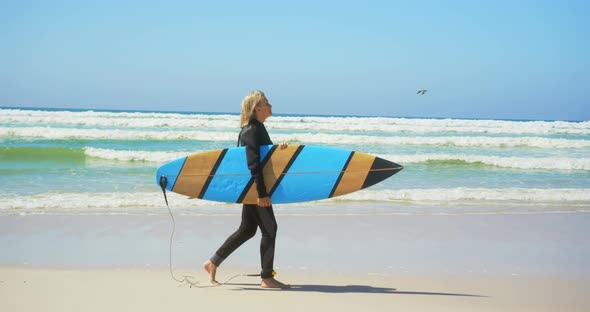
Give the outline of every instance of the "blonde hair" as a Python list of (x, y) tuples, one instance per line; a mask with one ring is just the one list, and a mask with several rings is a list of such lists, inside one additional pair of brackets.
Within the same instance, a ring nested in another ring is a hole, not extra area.
[(255, 116), (255, 108), (261, 101), (265, 96), (263, 92), (259, 90), (257, 90), (249, 93), (243, 100), (241, 105), (240, 124), (240, 129), (248, 125), (250, 120)]

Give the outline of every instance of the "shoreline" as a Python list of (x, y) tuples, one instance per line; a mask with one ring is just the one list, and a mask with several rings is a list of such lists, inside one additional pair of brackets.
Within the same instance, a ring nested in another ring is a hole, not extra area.
[[(318, 216), (276, 215), (279, 226), (275, 262), (277, 270), (288, 270), (306, 273), (321, 272), (371, 273), (384, 275), (425, 273), (487, 273), (511, 276), (526, 275), (590, 275), (590, 269), (586, 265), (590, 260), (590, 243), (584, 237), (590, 237), (590, 213), (557, 213), (553, 214), (445, 215), (322, 215)], [(0, 215), (0, 261), (0, 265), (28, 265), (34, 267), (102, 268), (107, 267), (136, 268), (165, 268), (169, 266), (171, 236), (173, 227), (172, 219), (166, 214), (153, 215)], [(175, 215), (176, 226), (172, 248), (172, 263), (174, 267), (183, 268), (199, 267), (239, 225), (240, 216)], [(226, 260), (226, 265), (256, 268), (259, 260), (258, 249), (259, 233)], [(359, 269), (359, 263), (364, 263), (363, 269)]]

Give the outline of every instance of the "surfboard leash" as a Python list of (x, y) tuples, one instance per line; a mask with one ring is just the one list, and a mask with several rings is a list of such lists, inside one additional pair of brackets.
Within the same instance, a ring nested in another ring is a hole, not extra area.
[(231, 277), (225, 281), (216, 285), (200, 285), (198, 280), (197, 282), (194, 277), (189, 275), (182, 275), (182, 278), (177, 278), (174, 274), (172, 266), (172, 251), (173, 241), (176, 230), (176, 224), (174, 216), (168, 202), (166, 192), (167, 181), (167, 177), (161, 175), (159, 183), (161, 187), (164, 197), (169, 214), (171, 218), (172, 224), (172, 231), (170, 236), (169, 245), (169, 271), (172, 279), (179, 283), (178, 287), (188, 285), (191, 289), (192, 287), (201, 288), (205, 288), (216, 287), (225, 285), (235, 278), (240, 277), (258, 277), (262, 274), (238, 274)]
[[(346, 172), (351, 173), (366, 172), (370, 173), (375, 172), (381, 172), (388, 171), (401, 170), (405, 167), (400, 166), (398, 167), (392, 167), (375, 169), (365, 170), (347, 170), (349, 171), (341, 170), (331, 170), (321, 171), (299, 172), (294, 172), (278, 173), (278, 175), (308, 175), (331, 174), (342, 173)], [(249, 173), (234, 173), (236, 174), (229, 173), (224, 174), (214, 174), (216, 175), (208, 174), (183, 174), (184, 177), (207, 177), (220, 176), (224, 177), (241, 176), (246, 176), (251, 174)], [(180, 175), (167, 175), (173, 177), (177, 177)], [(161, 175), (161, 179), (166, 177), (162, 176)]]

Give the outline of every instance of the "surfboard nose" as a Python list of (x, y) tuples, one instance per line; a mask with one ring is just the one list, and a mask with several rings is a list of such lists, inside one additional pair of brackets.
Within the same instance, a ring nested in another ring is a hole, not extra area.
[(361, 188), (362, 189), (369, 187), (382, 181), (390, 177), (403, 169), (403, 166), (393, 162), (377, 157), (375, 159), (365, 180)]
[(183, 157), (165, 164), (159, 167), (156, 172), (156, 184), (161, 187), (162, 178), (166, 178), (166, 184), (165, 188), (171, 192), (174, 186), (179, 173), (185, 162), (187, 157)]

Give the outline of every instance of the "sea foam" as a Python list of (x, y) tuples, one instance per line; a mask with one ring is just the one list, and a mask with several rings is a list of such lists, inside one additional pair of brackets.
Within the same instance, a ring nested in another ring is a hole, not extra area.
[[(564, 207), (573, 207), (581, 211), (590, 211), (590, 189), (576, 189), (572, 188), (554, 189), (530, 188), (470, 188), (461, 187), (455, 188), (381, 190), (368, 189), (327, 200), (305, 203), (278, 205), (292, 212), (297, 212), (298, 205), (305, 207), (335, 203), (386, 203), (393, 208), (397, 206), (440, 206), (441, 211), (449, 210), (456, 206), (483, 206), (487, 205), (510, 206), (539, 206), (542, 212), (543, 207), (549, 207), (547, 211), (553, 211), (557, 208)], [(34, 211), (39, 212), (76, 210), (74, 211), (94, 210), (103, 210), (107, 212), (117, 210), (127, 210), (131, 213), (142, 213), (141, 209), (166, 209), (162, 193), (155, 185), (152, 192), (103, 192), (83, 193), (49, 192), (25, 196), (6, 194), (0, 204), (0, 211), (7, 213)], [(171, 208), (195, 209), (197, 213), (239, 212), (238, 205), (193, 199), (189, 199), (184, 196), (173, 193), (168, 193), (168, 198)], [(331, 204), (326, 208), (317, 209), (337, 209), (338, 205)], [(386, 212), (388, 206), (382, 206)], [(360, 205), (359, 209), (365, 206)]]
[[(582, 158), (556, 157), (509, 157), (480, 155), (448, 154), (392, 155), (387, 155), (381, 154), (376, 156), (398, 163), (405, 165), (433, 162), (446, 162), (448, 161), (463, 162), (467, 164), (481, 164), (503, 168), (526, 169), (559, 170), (581, 170), (590, 171), (590, 159)], [(104, 149), (88, 147), (84, 149), (85, 156), (107, 160), (126, 161), (142, 161), (147, 162), (162, 163), (177, 159), (188, 155), (188, 152), (174, 151), (167, 152), (159, 151), (125, 150)], [(190, 151), (190, 154), (204, 152), (200, 150)]]
[[(371, 145), (422, 146), (475, 147), (496, 147), (500, 148), (509, 147), (558, 148), (590, 148), (590, 140), (534, 137), (499, 137), (477, 136), (439, 136), (435, 137), (387, 136), (354, 135), (348, 134), (304, 133), (283, 134), (273, 135), (273, 139), (278, 142), (298, 142), (308, 144), (338, 144)], [(236, 138), (236, 131), (224, 132), (190, 130), (184, 131), (168, 131), (104, 129), (87, 129), (44, 127), (0, 127), (0, 138), (64, 140), (75, 139), (104, 140), (187, 140), (210, 141), (229, 141), (234, 142)]]
[[(558, 134), (575, 135), (590, 135), (590, 122), (544, 121), (471, 120), (465, 119), (435, 119), (368, 117), (332, 117), (308, 116), (304, 117), (288, 116), (275, 116), (268, 120), (268, 128), (284, 130), (323, 132), (353, 132), (410, 133), (422, 134), (431, 133), (489, 134), (537, 135), (554, 135)], [(50, 127), (71, 126), (95, 127), (139, 128), (198, 129), (205, 127), (209, 129), (228, 130), (238, 128), (239, 116), (235, 114), (163, 113), (137, 112), (100, 112), (86, 111), (82, 112), (5, 109), (0, 109), (0, 124), (29, 125), (45, 125)]]

